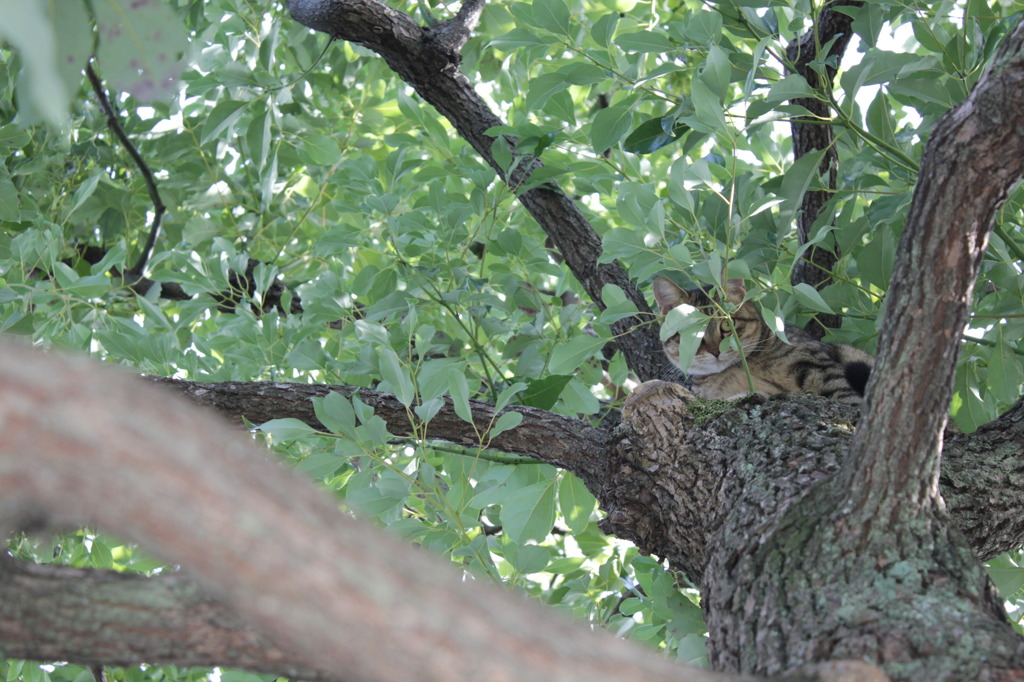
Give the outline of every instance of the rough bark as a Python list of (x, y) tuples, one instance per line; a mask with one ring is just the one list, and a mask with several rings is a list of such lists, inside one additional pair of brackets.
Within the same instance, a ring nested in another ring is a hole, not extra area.
[[(482, 446), (504, 452), (529, 456), (571, 471), (590, 485), (596, 486), (606, 474), (603, 458), (596, 455), (607, 450), (610, 433), (583, 420), (559, 415), (540, 409), (523, 406), (511, 406), (505, 410), (523, 414), (523, 420), (518, 427), (491, 437), (488, 432), (497, 417), (493, 405), (477, 401), (469, 401), (475, 423), (469, 424), (457, 415), (449, 398), (430, 422), (426, 437), (432, 440), (441, 440), (468, 446)], [(398, 436), (412, 436), (417, 433), (409, 419), (409, 411), (394, 395), (356, 387), (295, 384), (275, 382), (227, 382), (213, 383), (193, 382), (147, 376), (148, 380), (183, 394), (198, 404), (215, 410), (240, 427), (244, 420), (256, 424), (279, 418), (296, 418), (317, 429), (326, 429), (316, 417), (311, 399), (334, 392), (347, 397), (356, 396), (387, 423), (389, 433)]]
[[(960, 335), (967, 321), (973, 285), (995, 211), (1024, 172), (1024, 22), (1008, 36), (993, 63), (966, 100), (941, 119), (927, 144), (919, 181), (903, 235), (880, 340), (880, 348), (856, 436), (836, 475), (810, 488), (773, 521), (750, 533), (750, 517), (731, 515), (722, 522), (720, 540), (706, 567), (703, 593), (712, 662), (718, 669), (770, 673), (806, 660), (853, 657), (881, 664), (894, 679), (1003, 679), (1024, 676), (1024, 644), (1009, 623), (993, 587), (960, 533), (953, 528), (938, 489), (942, 436), (951, 394)], [(725, 488), (733, 505), (752, 511), (774, 492), (776, 478), (753, 477), (734, 467)]]
[(943, 430), (952, 393), (960, 336), (968, 321), (975, 281), (995, 215), (1010, 190), (1024, 175), (1024, 21), (1006, 39), (993, 64), (963, 103), (948, 112), (935, 127), (922, 159), (921, 172), (901, 241), (879, 342), (879, 354), (865, 400), (864, 421), (854, 443), (850, 482), (858, 492), (853, 502), (868, 514), (897, 519), (907, 518), (932, 505), (938, 475)]
[[(715, 665), (726, 670), (772, 675), (815, 661), (851, 658), (879, 663), (893, 679), (921, 680), (1014, 679), (1024, 662), (1024, 644), (1009, 626), (988, 582), (976, 579), (977, 558), (964, 551), (962, 536), (945, 524), (940, 536), (921, 537), (912, 526), (891, 540), (906, 553), (901, 557), (857, 545), (859, 529), (846, 527), (841, 534), (824, 532), (839, 496), (829, 485), (849, 457), (845, 453), (856, 411), (809, 395), (763, 401), (753, 397), (699, 424), (699, 404), (680, 386), (652, 381), (636, 392), (623, 411), (611, 486), (600, 502), (609, 511), (604, 527), (667, 559), (701, 587)], [(915, 559), (913, 542), (923, 543), (930, 560), (922, 569)], [(1004, 467), (1002, 489), (1016, 486), (1008, 476)], [(694, 528), (704, 541), (698, 543), (685, 529)], [(1006, 419), (1020, 421), (1019, 406)]]
[[(699, 582), (706, 560), (707, 530), (700, 516), (713, 513), (715, 503), (703, 487), (718, 489), (729, 462), (729, 453), (749, 443), (777, 449), (771, 441), (777, 428), (785, 429), (785, 440), (800, 451), (819, 454), (803, 463), (803, 483), (827, 477), (852, 440), (856, 411), (815, 396), (777, 397), (762, 407), (754, 397), (696, 426), (680, 400), (679, 385), (674, 388), (639, 411), (628, 405), (622, 417), (633, 425), (622, 431), (606, 430), (581, 420), (518, 405), (507, 408), (523, 414), (521, 425), (488, 441), (489, 449), (540, 459), (578, 475), (614, 514), (608, 529), (635, 542), (645, 551), (667, 557), (692, 580)], [(945, 445), (941, 485), (952, 518), (981, 558), (988, 559), (1024, 544), (1024, 400), (1006, 414), (972, 434), (951, 434)], [(387, 423), (389, 432), (397, 436), (415, 436), (406, 408), (392, 395), (363, 388), (263, 382), (229, 382), (207, 383), (148, 377), (150, 381), (179, 393), (241, 426), (244, 420), (257, 424), (277, 418), (296, 418), (319, 430), (325, 428), (317, 419), (310, 399), (334, 392), (348, 396), (356, 394)], [(496, 417), (492, 405), (471, 401), (475, 422), (472, 426), (458, 417), (447, 402), (426, 428), (426, 438), (473, 446)], [(629, 428), (643, 433), (629, 439), (645, 443), (645, 458), (655, 458), (647, 465), (629, 465), (637, 470), (623, 470), (622, 438)], [(778, 422), (762, 417), (774, 409), (787, 412), (790, 421)], [(653, 528), (675, 528), (673, 539)], [(636, 427), (638, 422), (650, 423), (649, 430)], [(664, 488), (660, 502), (651, 497)], [(634, 401), (648, 390), (637, 390)], [(676, 505), (693, 510), (679, 513)], [(676, 478), (675, 482), (660, 480), (663, 476)]]
[[(791, 102), (812, 112), (810, 117), (795, 117), (791, 124), (794, 158), (798, 159), (815, 150), (826, 150), (818, 169), (828, 180), (828, 190), (810, 190), (805, 193), (797, 219), (798, 237), (801, 246), (807, 243), (811, 236), (812, 227), (822, 213), (836, 186), (837, 155), (833, 146), (833, 134), (831, 126), (826, 123), (832, 116), (828, 102), (814, 98), (797, 98)], [(836, 9), (841, 6), (861, 6), (864, 2), (852, 0), (830, 0), (820, 12), (812, 29), (786, 48), (789, 69), (805, 78), (811, 88), (830, 91), (836, 68), (826, 66), (824, 78), (811, 67), (812, 63), (829, 59), (840, 61), (851, 38), (852, 17)], [(831, 282), (829, 273), (836, 265), (839, 256), (837, 247), (834, 243), (828, 248), (821, 244), (813, 246), (793, 265), (792, 284), (807, 283), (819, 290)], [(827, 327), (838, 328), (843, 321), (838, 315), (823, 314), (808, 325), (808, 332), (818, 338), (824, 336)], [(833, 40), (824, 59), (819, 56), (819, 50)]]
[(50, 565), (35, 565), (0, 556), (0, 648), (6, 657), (47, 661), (71, 659), (81, 665), (130, 666), (145, 662), (184, 666), (225, 666), (319, 682), (343, 681), (344, 676), (310, 668), (304, 658), (277, 645), (274, 641), (244, 623), (226, 604), (210, 596), (181, 574), (147, 577)]
[[(485, 134), (487, 130), (505, 124), (487, 105), (458, 67), (461, 42), (451, 36), (464, 36), (469, 24), (459, 16), (433, 29), (420, 27), (407, 15), (374, 0), (288, 0), (287, 6), (293, 18), (307, 27), (359, 44), (379, 54), (398, 75), (450, 122), (462, 138), (514, 189), (522, 184), (529, 172), (541, 164), (538, 160), (523, 164), (510, 179), (491, 153), (494, 137)], [(653, 314), (645, 298), (618, 262), (599, 263), (602, 247), (600, 238), (575, 203), (552, 183), (547, 183), (549, 188), (536, 188), (518, 193), (519, 200), (549, 236), (573, 274), (596, 305), (603, 310), (602, 289), (607, 284), (618, 285), (637, 308), (639, 315), (614, 322), (611, 328), (630, 368), (643, 380), (674, 378), (676, 373), (662, 353), (656, 329), (649, 323)]]

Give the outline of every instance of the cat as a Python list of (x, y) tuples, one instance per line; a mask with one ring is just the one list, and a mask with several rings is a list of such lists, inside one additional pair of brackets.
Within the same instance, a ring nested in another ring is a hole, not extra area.
[[(720, 349), (721, 341), (734, 333), (738, 339), (756, 392), (766, 394), (789, 393), (814, 393), (851, 405), (860, 405), (874, 360), (872, 356), (852, 346), (819, 342), (800, 330), (786, 327), (787, 336), (793, 343), (788, 345), (774, 334), (751, 301), (744, 301), (746, 291), (742, 280), (729, 279), (726, 288), (726, 301), (736, 306), (729, 319), (722, 319), (721, 311), (705, 293), (699, 290), (684, 290), (667, 278), (657, 276), (653, 283), (654, 295), (662, 316), (680, 304), (691, 305), (714, 317), (708, 324), (692, 363), (687, 371), (693, 380), (693, 392), (702, 398), (731, 400), (749, 395), (750, 387), (740, 354), (732, 348)], [(679, 338), (678, 333), (664, 342), (665, 353), (674, 364), (679, 365)]]

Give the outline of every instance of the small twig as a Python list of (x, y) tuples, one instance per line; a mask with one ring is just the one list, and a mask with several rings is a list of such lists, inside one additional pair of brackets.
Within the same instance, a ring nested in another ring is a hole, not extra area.
[(125, 132), (103, 87), (91, 61), (86, 65), (86, 74), (106, 116), (108, 125), (124, 146), (140, 170), (154, 207), (154, 216), (146, 242), (134, 266), (125, 271), (125, 279), (129, 285), (133, 285), (141, 279), (158, 237), (161, 221), (166, 209), (159, 194), (153, 174), (137, 149)]

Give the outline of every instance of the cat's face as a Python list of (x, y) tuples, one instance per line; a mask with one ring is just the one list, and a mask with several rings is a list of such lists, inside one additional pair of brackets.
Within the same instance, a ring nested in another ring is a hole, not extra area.
[[(703, 336), (692, 363), (686, 371), (692, 376), (703, 376), (719, 373), (742, 362), (740, 352), (729, 346), (723, 348), (722, 341), (732, 336), (738, 338), (744, 355), (748, 357), (757, 350), (764, 341), (764, 324), (755, 306), (750, 302), (744, 302), (745, 290), (742, 280), (729, 280), (727, 286), (726, 301), (737, 307), (728, 319), (723, 318), (720, 309), (700, 290), (684, 290), (667, 278), (659, 277), (654, 280), (654, 294), (662, 316), (681, 304), (690, 305), (713, 317), (704, 331)], [(674, 364), (679, 365), (679, 334), (665, 340), (664, 347), (666, 354)]]

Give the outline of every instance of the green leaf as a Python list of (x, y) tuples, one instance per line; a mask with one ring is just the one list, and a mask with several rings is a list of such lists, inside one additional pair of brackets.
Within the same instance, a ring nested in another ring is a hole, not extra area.
[(679, 346), (678, 357), (680, 368), (684, 373), (688, 369), (701, 342), (708, 323), (708, 316), (696, 308), (685, 304), (676, 307), (667, 313), (662, 324), (660, 332), (660, 339), (664, 342), (675, 334), (679, 334)]
[(15, 222), (20, 220), (19, 200), (17, 188), (12, 182), (6, 170), (0, 163), (0, 220)]
[(689, 128), (684, 124), (675, 125), (676, 116), (665, 116), (646, 120), (634, 129), (626, 139), (623, 145), (624, 151), (639, 155), (651, 153), (666, 146), (679, 139)]
[(794, 162), (786, 172), (782, 182), (780, 194), (783, 202), (780, 208), (778, 219), (779, 224), (786, 225), (793, 221), (797, 212), (800, 208), (803, 197), (813, 182), (818, 178), (820, 164), (826, 149), (810, 151)]
[(597, 507), (597, 500), (578, 477), (568, 472), (561, 472), (558, 493), (559, 509), (571, 531), (575, 534), (583, 533), (590, 521), (590, 517)]
[(517, 48), (544, 47), (548, 46), (550, 41), (539, 37), (535, 34), (524, 28), (516, 28), (501, 37), (491, 40), (489, 46), (506, 51)]
[(615, 44), (626, 52), (636, 52), (640, 53), (655, 52), (669, 52), (678, 48), (664, 33), (651, 31), (638, 31), (619, 35), (615, 40)]
[(66, 126), (68, 109), (72, 92), (61, 79), (57, 60), (58, 46), (51, 22), (45, 14), (43, 3), (20, 0), (0, 0), (0, 36), (21, 53), (25, 64), (24, 78), (18, 84), (29, 93), (31, 108), (27, 109), (24, 102), (20, 103), (22, 116), (30, 121), (38, 111), (52, 126), (60, 128)]
[(680, 117), (694, 129), (704, 132), (713, 132), (725, 130), (727, 126), (724, 115), (722, 103), (718, 95), (710, 90), (699, 78), (691, 83), (691, 96), (694, 112), (693, 117)]
[(394, 393), (397, 399), (406, 407), (411, 406), (415, 399), (415, 388), (410, 374), (407, 368), (403, 366), (394, 350), (387, 347), (382, 347), (378, 351), (379, 368), (383, 379)]
[(333, 433), (343, 435), (354, 439), (356, 423), (355, 413), (350, 400), (337, 392), (332, 391), (322, 398), (316, 397), (312, 399), (315, 414), (321, 423)]
[(515, 428), (523, 421), (523, 414), (515, 411), (510, 411), (502, 414), (495, 420), (493, 425), (488, 432), (488, 438), (492, 439), (504, 432)]
[(237, 122), (244, 110), (251, 102), (226, 99), (219, 102), (207, 116), (201, 137), (201, 142), (205, 144), (222, 133), (226, 129)]
[(526, 406), (549, 410), (555, 405), (564, 388), (574, 376), (570, 374), (556, 374), (537, 379), (526, 379), (527, 388), (519, 396), (519, 403)]
[(414, 411), (421, 420), (425, 423), (430, 422), (436, 415), (444, 405), (444, 400), (440, 397), (435, 397), (414, 407)]
[(458, 367), (453, 367), (448, 371), (449, 381), (449, 391), (453, 401), (453, 406), (456, 413), (462, 420), (470, 424), (474, 423), (472, 412), (469, 401), (469, 390), (467, 381), (464, 372)]
[(568, 34), (570, 14), (567, 6), (564, 0), (532, 0), (534, 25), (554, 33), (563, 34)]
[(713, 45), (709, 50), (708, 54), (700, 73), (700, 80), (721, 100), (725, 99), (731, 79), (732, 71), (732, 66), (727, 52), (717, 45)]
[(246, 141), (249, 149), (249, 153), (260, 169), (266, 168), (268, 158), (270, 154), (272, 114), (267, 108), (262, 106), (251, 122), (246, 133)]
[(581, 363), (600, 349), (607, 341), (585, 335), (579, 335), (566, 342), (557, 346), (552, 354), (547, 370), (552, 374), (566, 374), (578, 368)]
[(310, 165), (329, 166), (336, 164), (341, 159), (341, 152), (334, 137), (323, 135), (310, 135), (302, 138), (301, 145), (299, 149), (299, 156), (302, 161)]
[(606, 233), (602, 240), (603, 253), (600, 262), (609, 262), (615, 259), (630, 259), (647, 252), (651, 249), (644, 243), (644, 235), (636, 230), (625, 228), (614, 228)]
[(1008, 557), (1004, 555), (989, 561), (987, 567), (990, 576), (1004, 599), (1009, 599), (1024, 590), (1024, 568), (1018, 565)]
[(619, 18), (619, 13), (615, 12), (605, 14), (594, 23), (591, 29), (591, 35), (595, 42), (603, 48), (607, 48), (611, 42), (614, 36)]
[(830, 306), (826, 303), (817, 290), (812, 286), (806, 283), (801, 283), (794, 285), (793, 290), (795, 296), (802, 304), (815, 311), (830, 314), (834, 313)]
[(68, 212), (69, 218), (84, 203), (93, 195), (99, 182), (103, 176), (103, 172), (98, 172), (93, 174), (77, 188), (74, 194), (72, 206)]
[(602, 287), (601, 299), (605, 306), (605, 310), (602, 311), (599, 318), (602, 323), (610, 324), (621, 319), (639, 314), (639, 312), (633, 301), (628, 299), (622, 289), (616, 285), (611, 284), (607, 284)]
[(1016, 354), (1010, 346), (1004, 342), (991, 350), (988, 357), (988, 387), (990, 392), (996, 399), (1005, 404), (1013, 403), (1020, 395), (1021, 384), (1024, 383), (1024, 367), (1022, 367), (1022, 358)]
[(546, 480), (521, 488), (510, 495), (501, 506), (500, 518), (504, 531), (512, 541), (520, 544), (530, 541), (543, 541), (550, 533), (555, 523), (555, 485), (553, 480)]
[(688, 15), (685, 19), (683, 32), (687, 39), (697, 45), (711, 45), (719, 40), (722, 30), (722, 16), (717, 12), (704, 11), (702, 10)]
[(504, 549), (505, 557), (519, 574), (523, 575), (543, 571), (548, 565), (551, 555), (550, 551), (543, 546), (533, 545), (517, 545), (509, 542)]
[(536, 111), (553, 95), (566, 89), (570, 84), (562, 74), (556, 73), (548, 73), (539, 76), (530, 80), (527, 92), (526, 101), (527, 110)]
[(298, 439), (313, 433), (317, 433), (315, 429), (304, 422), (294, 418), (283, 418), (268, 421), (258, 426), (259, 430), (270, 435), (276, 440), (288, 441)]
[(601, 154), (619, 142), (629, 131), (632, 126), (633, 118), (632, 110), (628, 107), (620, 106), (613, 106), (600, 110), (595, 114), (591, 126), (590, 137), (591, 143), (596, 153)]
[(526, 383), (521, 381), (517, 381), (502, 390), (497, 397), (494, 403), (494, 408), (496, 412), (500, 412), (511, 402), (514, 397), (526, 388)]
[(806, 80), (803, 76), (796, 74), (792, 74), (773, 84), (766, 99), (770, 102), (780, 102), (798, 98), (815, 98), (819, 96), (817, 92), (809, 86)]
[(560, 69), (557, 73), (561, 78), (565, 82), (572, 85), (591, 85), (607, 81), (611, 75), (607, 70), (589, 62), (577, 62), (569, 65)]

